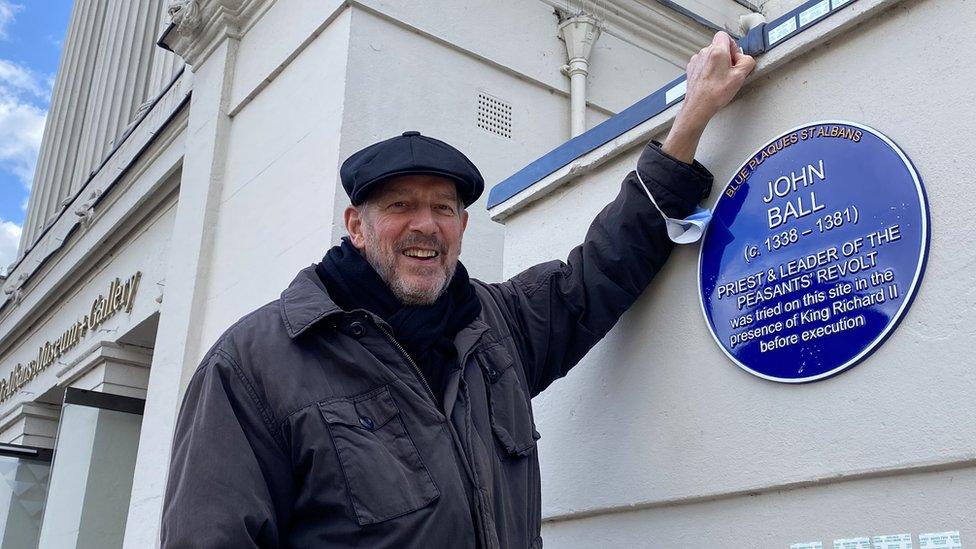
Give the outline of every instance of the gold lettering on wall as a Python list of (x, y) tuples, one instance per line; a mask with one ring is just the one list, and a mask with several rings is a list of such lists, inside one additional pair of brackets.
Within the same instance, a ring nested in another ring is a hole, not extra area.
[(88, 314), (77, 320), (60, 334), (56, 339), (47, 341), (39, 347), (36, 358), (24, 363), (17, 363), (6, 379), (0, 379), (0, 402), (5, 401), (74, 346), (89, 333), (93, 331), (119, 311), (131, 312), (135, 296), (142, 273), (138, 271), (124, 282), (118, 278), (112, 280), (105, 295), (100, 295), (94, 299)]

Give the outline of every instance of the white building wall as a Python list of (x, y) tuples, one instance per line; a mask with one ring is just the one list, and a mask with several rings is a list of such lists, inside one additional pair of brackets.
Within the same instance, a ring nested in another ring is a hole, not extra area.
[[(613, 331), (568, 375), (535, 400), (542, 465), (546, 546), (556, 547), (630, 546), (645, 547), (787, 547), (794, 542), (890, 533), (961, 530), (965, 540), (976, 536), (974, 425), (976, 380), (970, 356), (976, 321), (976, 294), (969, 274), (976, 265), (976, 221), (963, 213), (976, 206), (976, 199), (959, 188), (960, 172), (974, 152), (960, 136), (969, 135), (976, 71), (964, 58), (964, 38), (976, 22), (976, 13), (960, 0), (855, 3), (850, 14), (881, 4), (898, 4), (860, 26), (850, 25), (809, 53), (785, 62), (793, 44), (771, 52), (739, 98), (712, 122), (697, 157), (717, 175), (710, 204), (741, 162), (769, 139), (790, 128), (819, 119), (848, 119), (875, 127), (897, 142), (916, 164), (927, 188), (933, 231), (926, 275), (914, 304), (890, 339), (860, 365), (832, 379), (799, 386), (784, 386), (749, 375), (727, 360), (711, 338), (697, 302), (697, 245), (677, 248), (667, 266)], [(621, 178), (633, 168), (641, 148), (634, 148), (506, 219), (505, 273), (507, 277), (536, 262), (562, 256), (582, 238), (590, 218), (617, 193)]]
[(758, 3), (760, 3), (762, 7), (762, 12), (770, 22), (796, 8), (802, 4), (807, 0), (766, 0)]
[(870, 478), (850, 479), (802, 489), (788, 489), (671, 504), (652, 509), (626, 510), (546, 524), (543, 529), (545, 546), (559, 549), (578, 547), (681, 548), (724, 547), (736, 549), (788, 549), (792, 543), (822, 540), (824, 549), (833, 548), (832, 540), (867, 536), (913, 533), (918, 548), (917, 533), (961, 531), (963, 547), (969, 547), (973, 536), (971, 505), (947, 505), (946, 501), (970, 502), (976, 489), (976, 469), (971, 467), (959, 470), (911, 473), (891, 478)]
[[(590, 59), (590, 69), (587, 79), (587, 92), (589, 100), (616, 113), (630, 106), (646, 96), (646, 91), (658, 88), (685, 73), (685, 65), (649, 53), (645, 50), (612, 34), (615, 29), (611, 28), (606, 32), (602, 32), (593, 48)], [(588, 129), (604, 119), (591, 110), (588, 114)]]
[[(566, 117), (568, 121), (569, 78), (559, 71), (567, 62), (565, 45), (558, 37), (558, 19), (554, 7), (542, 0), (497, 0), (490, 2), (474, 0), (363, 0), (355, 4), (357, 8), (372, 12), (433, 41), (466, 53), (484, 63), (487, 68), (509, 72), (530, 83), (549, 90), (566, 101)], [(661, 85), (671, 78), (654, 75), (653, 69), (668, 69), (676, 76), (684, 70), (651, 52), (648, 46), (625, 41), (611, 33), (603, 33), (595, 44), (591, 66), (593, 71), (601, 71), (601, 78), (589, 78), (588, 101), (593, 108), (606, 114), (620, 111), (639, 98), (641, 80), (662, 78)], [(424, 70), (419, 70), (412, 80), (424, 79)], [(570, 138), (568, 131), (552, 147)], [(434, 62), (422, 64), (423, 69), (434, 69)], [(371, 42), (382, 41), (382, 36), (369, 36)], [(448, 70), (454, 65), (448, 61), (443, 67)], [(457, 78), (442, 83), (456, 83)], [(599, 68), (595, 67), (600, 61), (605, 65)]]
[[(212, 253), (208, 256), (209, 272), (202, 340), (211, 342), (242, 315), (278, 297), (300, 269), (320, 260), (330, 245), (333, 205), (338, 187), (339, 142), (343, 111), (351, 10), (345, 9), (289, 61), (273, 80), (235, 114), (228, 129), (224, 182), (219, 200)], [(252, 47), (252, 39), (267, 45), (275, 36), (264, 31), (263, 25), (276, 22), (272, 17), (264, 17), (241, 42), (242, 52)], [(238, 76), (255, 72), (253, 66), (262, 63), (261, 57), (238, 55), (234, 87), (247, 86), (247, 80)], [(310, 12), (292, 11), (289, 18), (314, 20)], [(321, 21), (330, 14), (319, 11)]]

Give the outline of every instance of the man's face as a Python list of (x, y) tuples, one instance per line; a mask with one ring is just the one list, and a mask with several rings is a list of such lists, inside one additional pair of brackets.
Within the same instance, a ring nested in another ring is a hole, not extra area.
[(345, 221), (352, 243), (366, 258), (402, 303), (409, 305), (428, 305), (436, 301), (450, 281), (455, 271), (463, 234), (467, 221), (467, 211), (460, 210), (456, 187), (451, 179), (430, 175), (405, 175), (392, 178), (380, 184), (358, 208), (350, 206), (345, 210)]

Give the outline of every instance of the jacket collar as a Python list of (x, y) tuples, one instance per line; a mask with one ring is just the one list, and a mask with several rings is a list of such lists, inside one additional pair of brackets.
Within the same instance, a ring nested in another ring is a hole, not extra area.
[(280, 295), (280, 306), (283, 322), (289, 336), (294, 339), (303, 333), (309, 328), (326, 317), (344, 312), (329, 296), (324, 286), (316, 273), (314, 264), (301, 270), (290, 284)]

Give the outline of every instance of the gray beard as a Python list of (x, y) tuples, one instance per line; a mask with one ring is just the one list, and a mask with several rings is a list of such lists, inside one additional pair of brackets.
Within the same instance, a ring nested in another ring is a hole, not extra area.
[(401, 278), (391, 278), (395, 271), (394, 259), (384, 262), (382, 258), (377, 256), (374, 251), (380, 248), (371, 231), (365, 231), (366, 244), (364, 255), (368, 262), (390, 289), (393, 294), (403, 305), (414, 306), (421, 306), (432, 305), (446, 290), (452, 279), (456, 269), (456, 261), (447, 266), (445, 279), (439, 288), (435, 290), (419, 290), (408, 288)]

